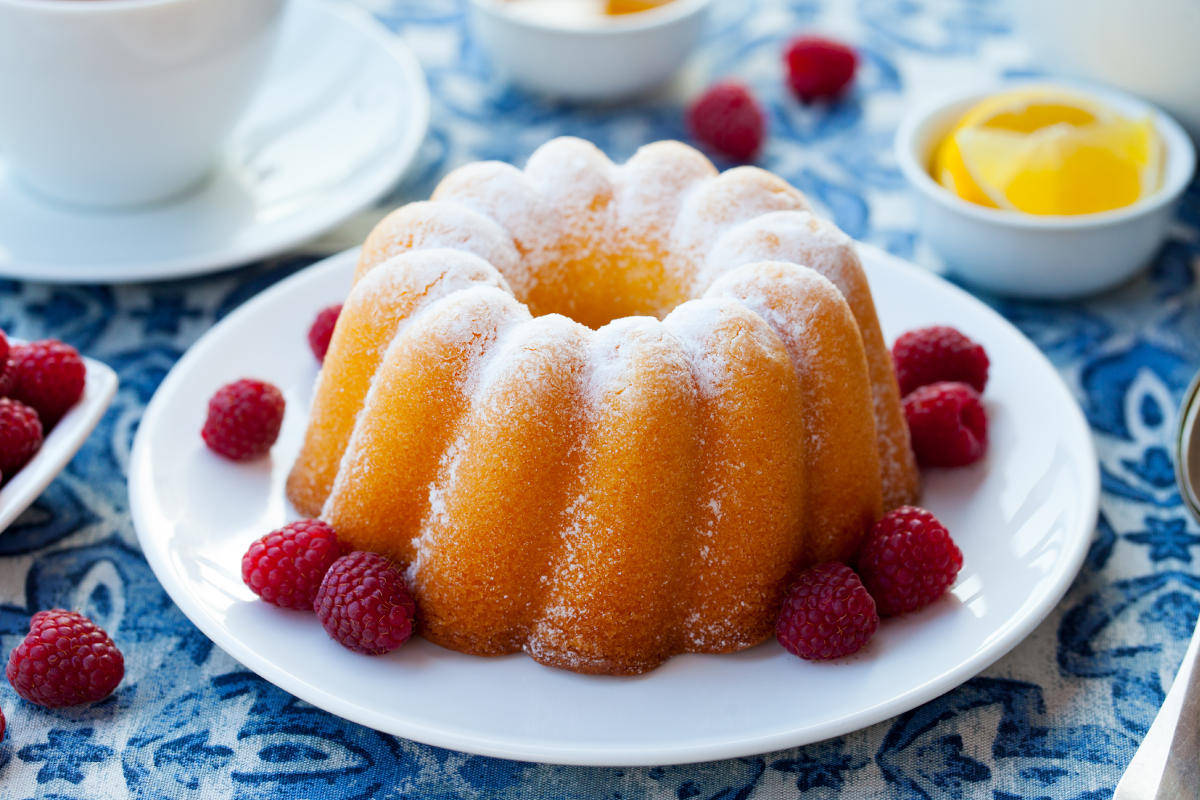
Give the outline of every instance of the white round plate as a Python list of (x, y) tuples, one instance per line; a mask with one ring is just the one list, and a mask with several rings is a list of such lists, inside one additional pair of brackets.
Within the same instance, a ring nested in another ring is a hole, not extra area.
[(84, 357), (86, 373), (84, 391), (79, 401), (71, 408), (45, 437), (42, 445), (32, 459), (5, 484), (0, 489), (0, 532), (4, 531), (45, 489), (70, 461), (89, 436), (110, 404), (118, 384), (117, 374), (104, 363)]
[(35, 197), (14, 182), (0, 161), (0, 276), (37, 281), (103, 283), (168, 279), (218, 270), (278, 253), (325, 231), (386, 194), (414, 158), (428, 126), (429, 100), (423, 72), (407, 47), (366, 13), (352, 6), (311, 0), (293, 0), (285, 14), (278, 45), (262, 88), (228, 143), (221, 164), (205, 184), (172, 201), (125, 210), (101, 211), (60, 206)]
[[(417, 639), (384, 658), (357, 655), (328, 638), (313, 615), (282, 610), (257, 600), (240, 579), (240, 557), (249, 543), (293, 515), (284, 497), (284, 480), (302, 439), (317, 365), (306, 343), (306, 328), (319, 308), (345, 297), (357, 254), (336, 255), (272, 287), (218, 324), (178, 362), (149, 404), (135, 440), (130, 477), (131, 508), (138, 535), (150, 565), (175, 602), (200, 629), (237, 660), (288, 692), (339, 716), (388, 733), (472, 753), (545, 762), (617, 766), (683, 763), (764, 752), (840, 735), (906, 711), (951, 689), (988, 666), (1029, 634), (1059, 601), (1081, 564), (1096, 521), (1099, 485), (1098, 464), (1084, 417), (1052, 366), (1016, 329), (973, 297), (930, 274), (871, 247), (861, 250), (888, 338), (910, 328), (935, 323), (953, 324), (986, 345), (993, 364), (986, 398), (991, 420), (991, 450), (984, 462), (970, 468), (928, 474), (924, 503), (946, 523), (964, 552), (966, 563), (950, 595), (921, 612), (884, 622), (870, 646), (847, 660), (814, 664), (789, 655), (773, 641), (734, 655), (684, 655), (643, 676), (627, 678), (585, 676), (541, 666), (522, 654), (489, 659), (462, 655)], [(273, 381), (286, 395), (289, 411), (271, 458), (240, 466), (208, 453), (198, 436), (208, 397), (219, 385), (246, 375)]]

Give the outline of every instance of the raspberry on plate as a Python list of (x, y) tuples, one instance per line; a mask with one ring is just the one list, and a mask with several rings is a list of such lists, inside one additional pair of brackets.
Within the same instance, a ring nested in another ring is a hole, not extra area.
[(344, 549), (332, 528), (326, 522), (316, 519), (308, 519), (291, 523), (260, 538), (249, 547), (242, 560), (242, 577), (247, 586), (267, 602), (286, 608), (310, 611), (325, 573), (335, 560), (343, 554)]
[(0, 480), (9, 479), (35, 455), (43, 440), (43, 428), (35, 410), (21, 402), (10, 398), (0, 398), (0, 473), (4, 477)]
[(79, 613), (58, 609), (38, 612), (33, 616), (27, 636), (10, 654), (5, 674), (18, 695), (29, 701), (46, 707), (55, 708), (96, 702), (110, 695), (124, 676), (124, 657), (107, 634), (90, 620)]
[(776, 626), (777, 639), (786, 650), (807, 660), (823, 660), (839, 658), (854, 653), (863, 647), (875, 633), (879, 623), (875, 602), (853, 570), (841, 562), (828, 562), (810, 568), (801, 573), (785, 597)]
[(880, 519), (865, 540), (858, 557), (858, 569), (864, 583), (875, 600), (879, 613), (884, 616), (892, 616), (920, 609), (942, 596), (953, 583), (963, 564), (963, 556), (947, 530), (928, 510), (905, 506), (893, 510)]
[(219, 388), (209, 401), (207, 416), (201, 434), (209, 448), (220, 455), (235, 461), (245, 461), (265, 455), (276, 441), (283, 421), (285, 401), (281, 391), (270, 383), (252, 379), (242, 379)]
[(792, 40), (786, 48), (784, 56), (789, 86), (795, 95), (803, 102), (836, 99), (844, 92), (853, 79), (856, 70), (858, 59), (854, 50), (843, 44), (823, 37), (813, 36), (803, 36)]
[(920, 465), (928, 467), (956, 467), (968, 465), (981, 459), (986, 453), (988, 441), (988, 422), (986, 412), (976, 391), (964, 383), (940, 382), (918, 388), (904, 398), (903, 403), (914, 452)]
[(730, 80), (713, 85), (690, 106), (687, 116), (688, 124), (693, 136), (719, 153), (732, 159), (740, 161), (751, 161), (760, 149), (765, 138), (766, 116), (760, 105), (745, 85)]
[(83, 393), (86, 379), (86, 368), (76, 349), (58, 340), (42, 340), (17, 345), (11, 348), (10, 362), (6, 371), (10, 372), (11, 396), (34, 408), (46, 430), (52, 428), (71, 407), (77, 403)]
[(327, 350), (342, 307), (340, 303), (323, 308), (315, 318), (308, 332), (308, 341), (311, 349), (318, 362), (323, 362)]
[(337, 559), (326, 573), (314, 602), (314, 610), (328, 634), (346, 647), (357, 652), (375, 655), (391, 652), (409, 639), (414, 629), (415, 605), (399, 569), (383, 556), (376, 553), (357, 551)]
[(906, 395), (920, 387), (938, 382), (955, 381), (968, 384), (981, 395), (986, 387), (989, 371), (989, 359), (983, 347), (953, 327), (945, 326), (933, 326), (906, 332), (897, 339), (892, 348), (892, 355), (901, 394)]

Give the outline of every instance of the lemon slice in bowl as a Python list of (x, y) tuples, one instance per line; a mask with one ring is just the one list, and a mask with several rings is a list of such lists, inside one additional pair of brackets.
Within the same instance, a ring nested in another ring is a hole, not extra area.
[(1161, 141), (1151, 119), (1130, 120), (1082, 95), (1048, 88), (1016, 90), (986, 99), (968, 111), (936, 150), (931, 172), (940, 183), (965, 200), (981, 205), (1041, 215), (1077, 215), (1124, 207), (1155, 191), (1161, 182), (1163, 154)]
[(606, 0), (605, 7), (605, 13), (609, 15), (623, 15), (642, 12), (664, 5), (671, 0)]

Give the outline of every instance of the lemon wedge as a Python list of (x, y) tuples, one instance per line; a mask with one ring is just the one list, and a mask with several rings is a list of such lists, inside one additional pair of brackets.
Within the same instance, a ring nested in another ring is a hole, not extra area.
[(1001, 94), (986, 99), (968, 111), (937, 148), (930, 171), (936, 180), (963, 199), (981, 205), (1041, 215), (1077, 215), (1124, 207), (1155, 191), (1161, 182), (1162, 144), (1150, 119), (1131, 120), (1087, 98), (1052, 88), (1034, 88)]
[(605, 9), (605, 13), (609, 15), (620, 15), (636, 13), (652, 9), (665, 4), (671, 0), (606, 0)]

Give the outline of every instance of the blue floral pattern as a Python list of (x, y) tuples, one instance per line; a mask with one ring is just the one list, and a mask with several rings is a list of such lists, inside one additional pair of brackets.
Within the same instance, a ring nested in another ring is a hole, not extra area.
[[(915, 710), (857, 733), (794, 750), (715, 763), (638, 769), (568, 768), (512, 762), (448, 751), (377, 733), (316, 710), (245, 671), (192, 627), (163, 593), (136, 547), (124, 488), (130, 444), (143, 408), (170, 367), (204, 330), (256, 292), (314, 261), (313, 255), (283, 257), (232, 272), (175, 283), (121, 286), (53, 286), (0, 280), (0, 327), (21, 338), (58, 337), (113, 365), (122, 379), (114, 405), (70, 467), (0, 539), (0, 651), (7, 652), (22, 638), (32, 612), (50, 606), (80, 607), (115, 635), (127, 654), (127, 677), (115, 696), (93, 707), (51, 713), (19, 701), (7, 683), (0, 681), (0, 702), (11, 723), (0, 753), (0, 795), (16, 798), (244, 799), (561, 798), (576, 800), (641, 797), (716, 800), (763, 798), (1107, 798), (1163, 699), (1200, 609), (1200, 530), (1184, 512), (1172, 478), (1172, 434), (1182, 390), (1200, 364), (1200, 188), (1197, 183), (1186, 196), (1172, 238), (1146, 273), (1129, 285), (1085, 302), (1052, 304), (985, 298), (1043, 349), (1065, 376), (1094, 429), (1103, 477), (1102, 515), (1084, 569), (1059, 608), (1024, 644), (974, 680)], [(891, 136), (903, 108), (922, 92), (1031, 71), (1014, 44), (1000, 0), (861, 0), (856, 4), (811, 0), (718, 3), (710, 34), (675, 94), (668, 92), (617, 107), (595, 108), (547, 101), (503, 84), (467, 32), (464, 0), (357, 0), (416, 45), (433, 88), (434, 122), (416, 165), (387, 203), (425, 197), (449, 167), (482, 157), (522, 162), (537, 145), (556, 134), (582, 135), (620, 160), (649, 140), (685, 136), (677, 95), (714, 78), (735, 74), (755, 88), (768, 109), (773, 135), (761, 161), (809, 193), (818, 207), (852, 235), (935, 267), (937, 261), (914, 234), (913, 206), (890, 154)], [(804, 107), (791, 100), (781, 83), (778, 51), (788, 35), (813, 29), (857, 42), (863, 61), (855, 91), (842, 104)]]

